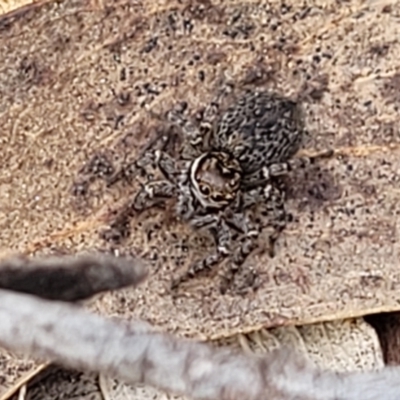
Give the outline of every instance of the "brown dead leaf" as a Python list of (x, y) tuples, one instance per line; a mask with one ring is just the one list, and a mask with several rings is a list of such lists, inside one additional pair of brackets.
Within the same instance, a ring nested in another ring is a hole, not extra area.
[[(72, 187), (86, 161), (96, 153), (109, 151), (116, 160), (134, 156), (160, 125), (146, 110), (162, 113), (184, 99), (193, 115), (209, 101), (219, 87), (222, 72), (240, 86), (255, 66), (269, 72), (262, 84), (292, 96), (319, 77), (328, 77), (320, 100), (305, 104), (308, 127), (313, 137), (310, 150), (330, 142), (340, 155), (317, 169), (293, 175), (288, 207), (295, 218), (277, 244), (277, 256), (272, 260), (266, 255), (251, 257), (247, 263), (260, 273), (261, 285), (258, 291), (245, 297), (220, 296), (215, 279), (198, 279), (175, 301), (167, 291), (171, 276), (195, 257), (201, 257), (207, 250), (204, 240), (176, 222), (166, 220), (161, 212), (153, 211), (145, 218), (131, 221), (132, 236), (118, 249), (154, 260), (154, 268), (145, 286), (134, 292), (128, 290), (103, 297), (96, 305), (101, 312), (128, 318), (139, 316), (170, 331), (197, 338), (217, 338), (268, 327), (353, 317), (369, 313), (399, 309), (398, 227), (396, 216), (399, 212), (399, 139), (397, 129), (387, 129), (399, 120), (399, 108), (381, 93), (381, 78), (390, 79), (398, 68), (397, 11), (394, 6), (388, 13), (355, 1), (340, 3), (330, 1), (306, 6), (292, 1), (284, 7), (279, 2), (235, 1), (229, 3), (175, 2), (61, 0), (40, 3), (16, 11), (0, 18), (0, 155), (2, 162), (0, 173), (0, 241), (3, 252), (46, 253), (69, 252), (106, 247), (98, 237), (112, 209), (124, 204), (137, 189), (137, 184), (106, 189), (99, 181), (91, 185), (87, 197), (80, 204), (72, 194)], [(371, 44), (388, 43), (384, 57), (370, 50)]]

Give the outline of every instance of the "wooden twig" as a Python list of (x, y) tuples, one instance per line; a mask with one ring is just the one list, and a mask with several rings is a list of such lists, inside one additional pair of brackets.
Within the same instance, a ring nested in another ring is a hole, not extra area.
[(138, 322), (133, 324), (92, 314), (77, 305), (40, 299), (29, 295), (0, 290), (0, 345), (9, 350), (23, 353), (32, 357), (49, 360), (72, 368), (102, 373), (133, 384), (147, 384), (170, 393), (183, 394), (190, 398), (202, 400), (262, 400), (266, 399), (283, 400), (379, 400), (398, 400), (400, 391), (400, 369), (396, 367), (365, 373), (342, 373), (324, 372), (313, 368), (305, 360), (286, 350), (278, 350), (263, 357), (253, 357), (228, 349), (215, 348), (210, 345), (187, 340), (154, 330), (149, 324)]
[(146, 276), (146, 270), (143, 263), (137, 259), (121, 258), (104, 254), (83, 254), (75, 256), (31, 258), (20, 256), (0, 261), (0, 288), (34, 295), (51, 300), (74, 301), (86, 299), (100, 292), (113, 290), (132, 285), (138, 285)]
[[(398, 400), (400, 396), (400, 367), (388, 367), (381, 370), (362, 373), (337, 373), (318, 370), (289, 350), (280, 349), (261, 357), (252, 356), (229, 349), (217, 348), (210, 345), (180, 338), (160, 331), (145, 322), (128, 323), (122, 320), (109, 319), (89, 312), (78, 305), (38, 298), (29, 294), (0, 289), (0, 345), (9, 350), (83, 371), (98, 372), (132, 384), (146, 384), (170, 393), (184, 395), (195, 400), (338, 400)], [(102, 255), (45, 259), (4, 261), (0, 266), (0, 281), (3, 288), (33, 293), (41, 297), (71, 299), (81, 298), (101, 290), (139, 283), (145, 276), (143, 265), (138, 261)], [(27, 278), (43, 280), (45, 285), (25, 284)], [(58, 285), (57, 280), (66, 277), (66, 281), (57, 295), (54, 289)], [(68, 287), (76, 284), (81, 288), (75, 291)], [(27, 263), (33, 270), (27, 271)]]

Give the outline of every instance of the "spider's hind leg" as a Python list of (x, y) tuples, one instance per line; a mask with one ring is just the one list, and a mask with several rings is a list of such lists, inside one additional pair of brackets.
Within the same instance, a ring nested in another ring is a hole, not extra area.
[[(237, 274), (242, 271), (242, 266), (249, 255), (258, 246), (258, 238), (262, 229), (260, 222), (249, 208), (242, 212), (231, 214), (227, 221), (236, 231), (240, 232), (238, 239), (235, 243), (238, 242), (230, 253), (230, 262), (228, 268), (225, 268), (221, 273), (220, 292), (224, 294), (232, 284)], [(253, 193), (253, 197), (257, 202), (257, 196), (254, 190)]]
[(310, 165), (315, 163), (322, 159), (331, 158), (334, 154), (334, 149), (329, 149), (320, 152), (313, 156), (305, 157), (299, 157), (290, 159), (286, 161), (282, 162), (275, 163), (263, 168), (263, 175), (264, 179), (269, 180), (270, 178), (282, 176), (288, 173), (293, 170), (306, 168)]
[(262, 214), (268, 218), (268, 225), (274, 229), (269, 239), (269, 250), (270, 256), (274, 256), (274, 246), (276, 241), (286, 226), (288, 218), (285, 208), (284, 199), (284, 193), (281, 188), (278, 187), (279, 182), (272, 183), (270, 178), (278, 178), (288, 173), (293, 170), (299, 169), (303, 169), (317, 162), (322, 159), (331, 158), (334, 154), (334, 149), (328, 149), (320, 152), (313, 156), (293, 158), (284, 162), (272, 164), (262, 170), (263, 177), (259, 179), (260, 184), (264, 179), (265, 188), (263, 192), (264, 196), (264, 200), (262, 208)]
[(224, 98), (229, 95), (232, 91), (234, 86), (233, 83), (225, 82), (222, 88), (218, 92), (209, 104), (208, 104), (203, 113), (202, 120), (200, 124), (200, 129), (204, 132), (209, 132), (213, 129), (213, 125), (216, 120), (218, 115), (220, 111), (221, 104)]
[(192, 225), (197, 228), (207, 227), (214, 236), (217, 248), (213, 252), (202, 259), (190, 265), (188, 269), (175, 279), (172, 280), (171, 287), (172, 290), (176, 290), (181, 284), (207, 271), (209, 271), (217, 264), (221, 262), (224, 258), (228, 256), (231, 239), (231, 235), (230, 228), (222, 221), (220, 221), (218, 216), (210, 215), (205, 215), (203, 218), (201, 217), (194, 221)]
[(231, 257), (228, 268), (226, 268), (221, 272), (220, 277), (220, 290), (221, 294), (225, 294), (230, 287), (231, 287), (236, 275), (240, 272), (245, 261), (250, 254), (257, 246), (258, 242), (257, 240), (260, 232), (258, 230), (254, 230), (246, 235), (240, 242), (240, 243), (234, 250)]
[(261, 207), (261, 214), (266, 217), (268, 222), (267, 224), (271, 227), (273, 231), (269, 237), (269, 244), (268, 248), (269, 254), (272, 258), (275, 254), (275, 243), (286, 226), (287, 225), (288, 217), (285, 207), (284, 200), (284, 196), (283, 192), (276, 187), (270, 184), (267, 184), (264, 189), (264, 201)]

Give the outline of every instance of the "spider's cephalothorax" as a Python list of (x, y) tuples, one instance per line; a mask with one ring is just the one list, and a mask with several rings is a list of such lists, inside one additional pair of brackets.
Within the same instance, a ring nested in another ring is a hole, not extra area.
[(209, 153), (204, 153), (198, 157), (191, 163), (190, 170), (190, 182), (192, 193), (204, 208), (220, 209), (226, 206), (235, 199), (240, 186), (241, 178), (241, 170), (239, 162), (228, 153), (224, 152), (211, 152)]
[(273, 93), (262, 91), (246, 91), (226, 111), (219, 115), (219, 100), (215, 101), (206, 109), (201, 127), (197, 127), (181, 115), (173, 111), (168, 114), (168, 120), (183, 131), (183, 147), (177, 159), (164, 152), (157, 151), (154, 158), (166, 179), (149, 181), (137, 195), (133, 205), (136, 210), (141, 211), (167, 198), (176, 197), (176, 214), (197, 229), (207, 228), (215, 238), (216, 250), (202, 260), (193, 264), (186, 272), (173, 281), (174, 287), (218, 263), (228, 255), (231, 259), (230, 268), (222, 278), (221, 291), (225, 291), (239, 268), (256, 245), (258, 236), (265, 225), (269, 225), (274, 229), (270, 237), (271, 247), (287, 223), (283, 195), (270, 178), (281, 176), (294, 169), (303, 168), (318, 159), (331, 156), (333, 151), (327, 150), (313, 157), (292, 158), (302, 145), (306, 132), (304, 128), (300, 107), (296, 102)]

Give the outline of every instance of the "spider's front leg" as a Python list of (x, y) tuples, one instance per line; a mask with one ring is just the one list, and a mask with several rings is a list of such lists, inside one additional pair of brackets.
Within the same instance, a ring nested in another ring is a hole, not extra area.
[(141, 189), (134, 198), (128, 201), (117, 213), (109, 228), (102, 233), (103, 237), (108, 241), (118, 242), (124, 237), (128, 236), (130, 231), (129, 226), (129, 220), (135, 212), (141, 212), (165, 201), (165, 200), (176, 196), (177, 190), (177, 180), (178, 170), (176, 165), (174, 159), (164, 152), (158, 151), (152, 153), (148, 152), (144, 160), (142, 157), (138, 162), (146, 165), (151, 162), (156, 164), (167, 179), (149, 181), (143, 185)]
[(166, 179), (150, 181), (144, 185), (135, 197), (132, 204), (132, 208), (137, 211), (142, 211), (145, 209), (150, 208), (166, 199), (176, 196), (179, 170), (174, 159), (166, 153), (161, 151), (154, 151), (154, 161)]
[(151, 181), (144, 185), (142, 188), (134, 198), (135, 199), (129, 201), (118, 211), (109, 228), (102, 232), (102, 236), (106, 241), (118, 242), (129, 235), (130, 231), (129, 224), (129, 220), (135, 212), (141, 212), (158, 204), (168, 198), (174, 197), (175, 195), (176, 186), (172, 183), (166, 180), (160, 180), (156, 181)]
[(229, 226), (217, 215), (208, 214), (197, 218), (191, 221), (192, 226), (199, 229), (207, 227), (214, 237), (216, 244), (216, 250), (204, 258), (190, 265), (190, 267), (182, 274), (172, 281), (171, 289), (176, 289), (181, 284), (193, 278), (206, 271), (209, 271), (224, 258), (229, 254), (229, 250), (231, 239), (231, 234)]
[(176, 183), (180, 174), (180, 170), (175, 159), (167, 153), (158, 150), (154, 153), (155, 159), (156, 164), (165, 177), (170, 181)]
[(170, 138), (168, 135), (162, 134), (164, 135), (159, 134), (147, 143), (144, 149), (140, 151), (136, 159), (132, 160), (125, 160), (112, 175), (107, 178), (106, 182), (108, 187), (110, 187), (119, 181), (123, 180), (129, 182), (130, 182), (140, 173), (145, 172), (149, 165), (153, 165), (157, 164), (157, 159), (156, 152), (161, 153), (165, 149), (169, 142)]
[(139, 171), (143, 171), (149, 165), (154, 164), (155, 159), (154, 152), (148, 151), (142, 154), (139, 159), (132, 162), (129, 162), (123, 165), (115, 171), (115, 173), (108, 177), (106, 181), (107, 186), (110, 187), (119, 181), (123, 180), (129, 182), (131, 182), (134, 177), (138, 175)]
[(145, 184), (135, 197), (132, 203), (132, 208), (136, 211), (140, 212), (152, 207), (163, 202), (165, 200), (176, 196), (176, 185), (168, 180), (158, 180), (154, 181), (151, 181)]

